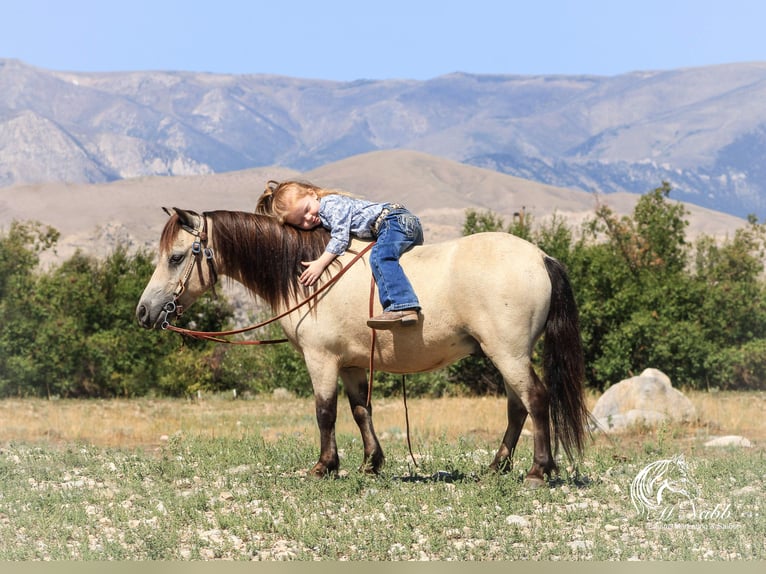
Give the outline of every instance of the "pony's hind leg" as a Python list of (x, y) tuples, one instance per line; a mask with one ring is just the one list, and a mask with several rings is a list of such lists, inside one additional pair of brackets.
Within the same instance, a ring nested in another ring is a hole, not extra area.
[(368, 383), (365, 370), (357, 368), (342, 369), (340, 374), (345, 387), (353, 417), (360, 431), (364, 447), (364, 459), (359, 471), (367, 473), (377, 474), (383, 466), (385, 458), (379, 442), (374, 430), (372, 419), (372, 405), (367, 406)]
[(504, 377), (508, 399), (508, 426), (501, 446), (491, 466), (495, 468), (502, 469), (508, 459), (512, 456), (527, 414), (531, 417), (533, 424), (534, 449), (533, 462), (525, 478), (527, 484), (534, 487), (544, 484), (545, 476), (549, 477), (557, 471), (551, 448), (549, 408), (550, 404), (548, 391), (535, 372), (528, 359), (521, 359), (493, 356), (487, 353)]
[(530, 375), (530, 385), (526, 394), (526, 401), (528, 410), (533, 422), (534, 450), (533, 463), (525, 479), (530, 486), (538, 486), (543, 484), (546, 476), (550, 477), (558, 471), (551, 449), (550, 422), (550, 403), (549, 392), (530, 365), (529, 369)]
[(513, 389), (507, 388), (507, 427), (500, 447), (496, 454), (494, 459), (490, 466), (492, 470), (503, 472), (512, 469), (512, 458), (518, 441), (528, 414), (524, 405)]

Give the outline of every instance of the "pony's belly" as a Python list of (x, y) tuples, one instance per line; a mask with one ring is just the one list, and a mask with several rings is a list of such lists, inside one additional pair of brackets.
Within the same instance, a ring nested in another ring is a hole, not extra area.
[[(479, 352), (478, 346), (474, 340), (469, 338), (462, 338), (425, 344), (412, 338), (399, 337), (388, 334), (382, 336), (378, 331), (374, 367), (377, 370), (393, 373), (411, 373), (433, 371), (447, 366), (467, 356)], [(366, 353), (362, 358), (361, 366), (366, 368), (369, 364), (369, 347)]]

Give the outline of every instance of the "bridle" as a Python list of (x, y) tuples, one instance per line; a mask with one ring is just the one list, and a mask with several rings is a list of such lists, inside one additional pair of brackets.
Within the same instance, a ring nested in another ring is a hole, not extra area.
[(374, 246), (375, 242), (371, 242), (360, 251), (328, 281), (315, 290), (306, 298), (287, 310), (267, 320), (251, 326), (235, 330), (212, 332), (187, 329), (173, 325), (167, 319), (170, 314), (175, 312), (178, 317), (183, 313), (184, 307), (176, 303), (185, 290), (196, 263), (200, 273), (200, 277), (204, 286), (204, 277), (201, 272), (201, 261), (203, 254), (207, 261), (210, 269), (213, 293), (215, 294), (215, 285), (218, 275), (216, 271), (212, 248), (208, 247), (207, 214), (203, 213), (200, 217), (199, 227), (193, 228), (182, 224), (182, 229), (198, 238), (191, 247), (194, 257), (190, 259), (173, 293), (173, 299), (164, 304), (162, 310), (163, 316), (160, 324), (162, 329), (176, 332), (180, 334), (221, 343), (243, 345), (254, 345), (284, 343), (289, 339), (255, 340), (230, 340), (223, 337), (244, 333), (263, 327), (284, 317), (314, 300), (322, 293), (342, 277), (352, 265), (359, 260)]
[(208, 245), (207, 214), (203, 213), (199, 218), (198, 227), (193, 228), (182, 223), (181, 228), (196, 238), (192, 245), (191, 252), (194, 257), (190, 257), (173, 293), (173, 299), (164, 304), (162, 308), (162, 317), (161, 328), (175, 330), (168, 320), (169, 315), (175, 312), (178, 317), (183, 313), (184, 309), (182, 305), (178, 304), (178, 300), (184, 292), (191, 277), (195, 264), (198, 269), (201, 281), (204, 287), (204, 276), (201, 269), (202, 257), (207, 261), (210, 272), (213, 295), (216, 296), (215, 287), (218, 275), (215, 266), (213, 251)]

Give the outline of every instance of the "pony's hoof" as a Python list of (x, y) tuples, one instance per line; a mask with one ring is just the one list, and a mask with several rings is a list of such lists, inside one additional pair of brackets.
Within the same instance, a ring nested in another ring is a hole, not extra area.
[(370, 476), (376, 476), (379, 474), (379, 470), (368, 464), (364, 464), (359, 467), (358, 471), (363, 474)]
[(488, 467), (490, 471), (495, 472), (499, 474), (506, 474), (512, 471), (513, 467), (512, 461), (506, 458), (505, 459), (497, 460), (493, 461)]
[(524, 488), (531, 490), (536, 490), (545, 486), (547, 482), (542, 478), (534, 476), (527, 476), (524, 480)]
[(317, 463), (308, 473), (308, 477), (319, 478), (324, 478), (332, 476), (337, 475), (338, 471), (330, 469), (323, 464)]

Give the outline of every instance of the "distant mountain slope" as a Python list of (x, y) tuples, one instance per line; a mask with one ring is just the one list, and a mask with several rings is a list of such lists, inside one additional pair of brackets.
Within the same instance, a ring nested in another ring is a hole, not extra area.
[[(598, 197), (582, 191), (557, 188), (413, 151), (386, 151), (360, 155), (302, 173), (283, 168), (260, 168), (214, 175), (137, 178), (110, 183), (90, 184), (43, 184), (0, 188), (0, 229), (7, 229), (12, 220), (37, 220), (57, 228), (62, 234), (57, 256), (48, 255), (48, 260), (67, 258), (76, 248), (102, 256), (110, 252), (118, 243), (126, 246), (156, 248), (166, 216), (159, 208), (175, 206), (199, 211), (225, 209), (251, 211), (268, 179), (302, 178), (327, 187), (337, 187), (377, 201), (402, 201), (422, 218), (428, 244), (461, 235), (466, 209), (492, 210), (510, 223), (514, 213), (524, 209), (539, 223), (556, 213), (574, 225), (593, 213)], [(703, 233), (715, 236), (731, 235), (745, 222), (741, 219), (688, 204), (691, 236)], [(620, 214), (630, 213), (639, 196), (626, 193), (616, 193), (599, 198)]]
[(13, 60), (0, 60), (0, 186), (47, 182), (96, 183), (150, 175), (200, 175), (276, 165), (302, 172), (342, 159), (377, 150), (411, 149), (551, 185), (604, 193), (648, 191), (667, 179), (680, 199), (734, 214), (766, 216), (766, 102), (766, 62), (652, 72), (639, 72), (612, 77), (576, 76), (501, 76), (454, 74), (425, 81), (395, 80), (335, 82), (262, 75), (220, 75), (185, 72), (80, 73), (47, 71)]

